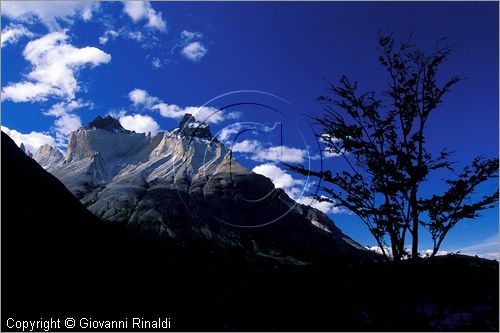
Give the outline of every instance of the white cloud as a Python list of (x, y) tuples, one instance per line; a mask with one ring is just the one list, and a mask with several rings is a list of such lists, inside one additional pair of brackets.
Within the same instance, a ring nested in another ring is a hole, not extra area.
[(238, 123), (236, 123), (225, 127), (218, 133), (216, 135), (219, 141), (223, 142), (227, 145), (231, 144), (230, 140), (229, 140), (234, 134), (238, 134), (241, 130), (242, 129), (242, 125)]
[[(244, 157), (257, 162), (269, 162), (302, 163), (309, 158), (316, 159), (320, 156), (309, 156), (308, 150), (285, 146), (275, 146), (267, 147), (262, 143), (257, 140), (252, 140), (246, 139), (242, 141), (235, 141), (235, 134), (239, 134), (245, 125), (242, 123), (235, 123), (226, 127), (217, 134), (217, 138), (231, 149), (233, 153), (237, 153), (244, 154)], [(266, 127), (262, 128), (263, 131), (270, 132), (275, 128), (276, 123), (274, 127)], [(229, 113), (225, 119), (230, 119), (231, 115)], [(258, 134), (258, 132), (250, 131), (253, 133)]]
[(2, 4), (2, 14), (13, 20), (25, 22), (32, 22), (36, 19), (40, 21), (51, 31), (56, 31), (61, 30), (60, 22), (72, 24), (72, 17), (80, 17), (86, 21), (90, 20), (94, 11), (99, 7), (98, 3), (83, 1), (4, 1)]
[(494, 259), (499, 260), (499, 237), (498, 233), (484, 240), (466, 247), (459, 249), (461, 254), (469, 255), (473, 256), (477, 255), (477, 256), (489, 259)]
[(116, 119), (118, 119), (125, 116), (127, 114), (126, 110), (122, 109), (120, 110), (114, 110), (107, 112), (109, 113), (107, 114)]
[(301, 198), (297, 199), (297, 202), (302, 203), (300, 204), (308, 205), (321, 211), (327, 214), (330, 213), (336, 214), (341, 213), (346, 213), (348, 212), (344, 209), (337, 207), (332, 203), (327, 201), (320, 201), (316, 200), (312, 197), (308, 196), (302, 196)]
[(152, 59), (151, 63), (153, 67), (153, 68), (157, 69), (161, 67), (162, 67), (162, 66), (161, 62), (159, 58), (156, 57)]
[(241, 118), (243, 115), (243, 113), (235, 111), (233, 112), (231, 112), (227, 114), (225, 118), (227, 119), (234, 120)]
[(133, 31), (128, 33), (128, 38), (136, 41), (140, 42), (144, 40), (144, 35), (139, 31)]
[(166, 31), (166, 21), (162, 18), (162, 14), (160, 12), (156, 12), (148, 1), (125, 1), (124, 4), (124, 12), (135, 22), (145, 19), (148, 21), (146, 26), (152, 29), (156, 29), (160, 31)]
[(74, 99), (75, 93), (79, 90), (79, 86), (76, 77), (78, 70), (86, 66), (96, 66), (104, 63), (108, 63), (111, 59), (110, 55), (94, 47), (89, 47), (77, 48), (67, 43), (68, 37), (65, 32), (54, 32), (46, 35), (27, 44), (23, 52), (24, 58), (31, 63), (32, 67), (31, 71), (27, 74), (26, 81), (7, 85), (2, 91), (3, 99), (18, 102), (24, 102), (43, 101), (50, 97), (58, 97), (70, 100)]
[(12, 138), (17, 145), (20, 146), (22, 142), (26, 149), (32, 153), (35, 153), (38, 148), (44, 144), (48, 144), (55, 147), (55, 140), (52, 136), (39, 132), (33, 131), (27, 134), (23, 134), (13, 129), (6, 128), (8, 127), (1, 126), (2, 131)]
[(93, 15), (94, 12), (98, 10), (100, 6), (99, 2), (91, 2), (90, 4), (86, 4), (83, 8), (81, 12), (81, 16), (84, 21), (88, 21), (92, 19)]
[(181, 50), (181, 54), (188, 59), (195, 62), (199, 61), (200, 59), (206, 55), (207, 51), (208, 51), (204, 45), (197, 41), (196, 42), (192, 42), (182, 48), (184, 49)]
[(169, 118), (180, 118), (186, 114), (188, 112), (186, 112), (180, 107), (174, 104), (169, 104), (171, 105), (161, 102), (152, 107), (153, 110), (158, 110), (160, 114), (164, 117)]
[[(427, 249), (423, 251), (420, 251), (420, 255), (423, 257), (430, 257), (432, 255), (433, 251), (432, 249)], [(441, 250), (439, 250), (436, 255), (446, 255), (450, 252), (447, 251)], [(409, 252), (410, 252), (410, 248), (405, 249)]]
[(271, 179), (276, 188), (281, 188), (285, 190), (293, 187), (298, 185), (301, 186), (305, 185), (304, 181), (295, 179), (288, 173), (284, 171), (284, 170), (273, 164), (263, 164), (253, 168), (253, 172), (263, 175)]
[(183, 108), (177, 105), (173, 104), (168, 104), (161, 102), (150, 108), (153, 110), (158, 110), (160, 114), (164, 117), (168, 118), (177, 119), (182, 117), (186, 114), (192, 114), (197, 120), (209, 123), (219, 123), (227, 119), (222, 112), (215, 108), (211, 107), (201, 107), (189, 106)]
[[(266, 162), (270, 161), (274, 162), (297, 163), (302, 163), (308, 158), (308, 151), (303, 149), (296, 148), (285, 146), (264, 147), (261, 143), (256, 140), (245, 140), (238, 142), (234, 142), (230, 148), (233, 152), (238, 153), (249, 154), (249, 156), (244, 156), (254, 161), (261, 162)], [(234, 131), (223, 132), (224, 136), (235, 133)]]
[(93, 104), (77, 100), (73, 100), (69, 102), (61, 102), (54, 105), (46, 112), (45, 111), (44, 115), (56, 117), (54, 124), (53, 129), (56, 135), (56, 140), (57, 146), (61, 147), (65, 146), (67, 139), (68, 134), (76, 130), (82, 126), (80, 117), (72, 111), (80, 108), (87, 107), (91, 108)]
[(75, 114), (67, 113), (62, 115), (54, 122), (56, 133), (59, 133), (63, 135), (67, 135), (76, 130), (82, 126), (80, 117)]
[(183, 117), (187, 113), (192, 114), (197, 120), (209, 123), (219, 123), (227, 119), (235, 119), (242, 114), (235, 112), (225, 114), (216, 108), (204, 106), (200, 107), (193, 106), (183, 107), (173, 104), (168, 104), (162, 101), (157, 97), (152, 96), (145, 90), (137, 88), (128, 93), (130, 101), (136, 106), (142, 106), (147, 109), (158, 111), (160, 115), (166, 118), (178, 119)]
[(261, 147), (261, 149), (256, 150), (251, 158), (252, 160), (259, 161), (269, 161), (291, 163), (303, 163), (306, 159), (308, 155), (307, 150), (295, 148), (284, 146), (276, 146), (272, 147), (266, 148)]
[(184, 107), (184, 113), (188, 113), (193, 115), (197, 120), (209, 123), (219, 123), (227, 119), (233, 119), (231, 113), (225, 114), (221, 111), (216, 108), (203, 106), (201, 107), (192, 106)]
[(309, 196), (304, 194), (308, 187), (308, 184), (303, 180), (295, 178), (284, 170), (275, 165), (270, 163), (259, 165), (253, 168), (253, 172), (263, 175), (271, 179), (276, 188), (280, 188), (284, 190), (287, 195), (298, 203), (310, 206), (319, 210), (325, 213), (340, 213), (345, 211), (337, 207), (335, 207), (333, 203), (327, 202), (320, 202)]
[(136, 106), (143, 105), (147, 108), (151, 108), (154, 104), (158, 102), (160, 100), (156, 97), (152, 96), (146, 91), (142, 89), (138, 89), (136, 88), (129, 92), (128, 96), (131, 102)]
[[(383, 254), (383, 253), (382, 249), (378, 246), (368, 246), (365, 248), (371, 251), (375, 252), (381, 255)], [(390, 258), (392, 258), (392, 249), (386, 246), (383, 247), (386, 255)]]
[(181, 33), (181, 39), (186, 43), (191, 41), (195, 39), (200, 39), (204, 36), (201, 33), (197, 32), (193, 32), (185, 30), (184, 29)]
[(338, 153), (335, 153), (329, 150), (325, 149), (323, 152), (323, 153), (322, 157), (325, 158), (329, 158), (342, 156)]
[(34, 36), (32, 32), (30, 32), (27, 28), (22, 25), (18, 24), (10, 24), (2, 30), (1, 35), (1, 47), (3, 47), (7, 45), (8, 44), (15, 44), (20, 38), (25, 37), (30, 37), (30, 38)]
[[(232, 152), (247, 153), (253, 152), (258, 149), (261, 149), (261, 146), (259, 142), (255, 140), (244, 140), (239, 142), (235, 142), (230, 148), (231, 148)], [(262, 165), (265, 166), (267, 165)]]
[(195, 32), (184, 30), (180, 34), (181, 40), (179, 44), (182, 48), (180, 52), (182, 56), (194, 62), (198, 62), (201, 58), (205, 56), (208, 51), (206, 47), (202, 43), (200, 40), (204, 37), (200, 32)]
[(100, 37), (99, 38), (99, 43), (102, 45), (106, 44), (110, 39), (114, 40), (119, 35), (118, 32), (115, 31), (111, 29), (111, 30), (104, 31), (106, 32)]
[(139, 43), (141, 47), (145, 49), (149, 49), (157, 47), (161, 47), (160, 41), (155, 31), (149, 30), (151, 29), (141, 31), (137, 30), (137, 27), (133, 27), (126, 25), (118, 29), (113, 28), (111, 24), (107, 22), (107, 29), (98, 39), (100, 44), (103, 45), (107, 44), (107, 43), (119, 38), (126, 40), (131, 40)]
[(119, 120), (120, 123), (125, 129), (134, 131), (138, 133), (146, 133), (151, 132), (152, 137), (159, 132), (160, 128), (158, 124), (152, 117), (145, 115), (136, 114), (134, 115), (129, 115), (120, 117)]
[(153, 110), (158, 110), (163, 117), (176, 119), (181, 118), (187, 113), (191, 114), (198, 120), (203, 122), (216, 124), (221, 122), (227, 119), (234, 119), (234, 113), (229, 113), (225, 115), (220, 110), (210, 106), (188, 106), (183, 108), (177, 105), (160, 102), (151, 108)]
[(73, 100), (69, 102), (61, 102), (54, 105), (46, 112), (43, 114), (50, 116), (59, 117), (66, 113), (71, 112), (77, 109), (84, 107), (91, 107), (91, 103), (86, 103), (80, 100)]
[(21, 82), (19, 83), (11, 84), (2, 89), (2, 100), (11, 100), (15, 102), (27, 102), (42, 101), (46, 100), (48, 95), (53, 94), (54, 92), (51, 86), (47, 84), (39, 82), (34, 83), (32, 82)]

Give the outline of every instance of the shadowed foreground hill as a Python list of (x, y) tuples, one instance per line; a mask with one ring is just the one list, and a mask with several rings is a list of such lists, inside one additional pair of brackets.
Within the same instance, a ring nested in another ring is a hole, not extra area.
[[(408, 263), (398, 266), (380, 263), (349, 265), (345, 263), (296, 266), (235, 251), (221, 251), (207, 242), (196, 248), (178, 250), (167, 242), (156, 239), (139, 239), (118, 227), (103, 223), (89, 212), (62, 184), (21, 151), (12, 140), (2, 133), (2, 329), (6, 331), (5, 320), (10, 317), (21, 319), (84, 317), (100, 320), (117, 320), (134, 317), (149, 319), (170, 316), (172, 330), (302, 330), (306, 331), (365, 330), (498, 330), (498, 263), (464, 256), (438, 257), (412, 266)], [(417, 289), (408, 289), (417, 280)]]

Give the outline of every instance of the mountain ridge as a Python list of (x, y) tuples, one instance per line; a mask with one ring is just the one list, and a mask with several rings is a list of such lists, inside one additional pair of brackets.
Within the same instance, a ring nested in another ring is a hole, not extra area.
[[(343, 256), (349, 256), (357, 260), (375, 260), (379, 258), (344, 234), (327, 215), (313, 208), (299, 204), (293, 200), (281, 189), (275, 189), (271, 179), (248, 170), (234, 159), (230, 150), (212, 136), (208, 125), (195, 119), (192, 115), (186, 114), (178, 127), (170, 131), (160, 132), (153, 137), (131, 131), (123, 131), (117, 126), (118, 121), (109, 116), (105, 118), (100, 117), (70, 134), (66, 156), (61, 160), (52, 159), (53, 163), (45, 163), (45, 168), (63, 182), (70, 191), (96, 216), (111, 223), (122, 223), (139, 232), (167, 238), (188, 246), (189, 242), (209, 239), (223, 247), (240, 248), (266, 256), (282, 257), (297, 262), (311, 262), (323, 257), (327, 260), (336, 260)], [(37, 160), (44, 161), (38, 153)]]

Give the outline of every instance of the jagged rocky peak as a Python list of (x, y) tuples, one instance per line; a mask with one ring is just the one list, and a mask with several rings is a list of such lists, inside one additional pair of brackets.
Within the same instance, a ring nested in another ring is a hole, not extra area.
[(207, 123), (201, 121), (197, 121), (192, 114), (186, 113), (183, 118), (179, 124), (179, 129), (181, 136), (190, 137), (195, 137), (199, 138), (210, 139), (213, 137), (210, 131), (210, 129)]
[(141, 148), (152, 139), (144, 134), (126, 130), (121, 126), (120, 122), (109, 115), (103, 118), (99, 116), (84, 127), (76, 131), (71, 133), (68, 142), (66, 160), (94, 157), (97, 153), (102, 158), (122, 158), (131, 153)]
[(129, 131), (122, 127), (122, 126), (119, 121), (109, 115), (105, 117), (98, 116), (85, 127), (85, 129), (101, 129), (106, 130), (112, 132), (125, 133), (129, 132)]
[(55, 165), (60, 162), (63, 158), (63, 154), (56, 148), (47, 144), (44, 144), (38, 148), (33, 157), (43, 168), (47, 169)]
[[(342, 233), (327, 216), (317, 212), (306, 214), (305, 208), (297, 204), (281, 190), (275, 191), (271, 180), (248, 170), (231, 157), (229, 149), (214, 139), (207, 124), (196, 119), (190, 114), (186, 114), (174, 130), (157, 134), (154, 138), (131, 131), (119, 131), (118, 122), (110, 117), (98, 118), (85, 127), (70, 134), (66, 158), (51, 171), (92, 212), (106, 221), (124, 223), (135, 229), (159, 235), (184, 244), (209, 241), (223, 248), (234, 248), (265, 256), (295, 257), (305, 259), (318, 257), (332, 258), (341, 254), (365, 257), (373, 255)], [(229, 226), (255, 226), (263, 223), (273, 223), (271, 228), (242, 232)]]

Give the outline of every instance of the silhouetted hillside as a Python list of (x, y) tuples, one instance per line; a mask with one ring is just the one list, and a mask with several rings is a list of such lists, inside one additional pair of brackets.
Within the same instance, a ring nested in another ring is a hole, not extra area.
[(156, 238), (139, 238), (119, 226), (102, 222), (90, 213), (62, 184), (16, 147), (13, 141), (2, 133), (2, 329), (6, 331), (5, 320), (10, 317), (35, 320), (41, 317), (74, 318), (89, 317), (100, 320), (115, 320), (134, 317), (148, 318), (171, 317), (172, 330), (305, 331), (394, 330), (498, 330), (498, 262), (457, 255), (424, 260), (417, 264), (405, 262), (400, 265), (388, 263), (296, 265), (249, 255), (245, 252), (224, 251), (208, 242), (180, 251), (175, 245)]

